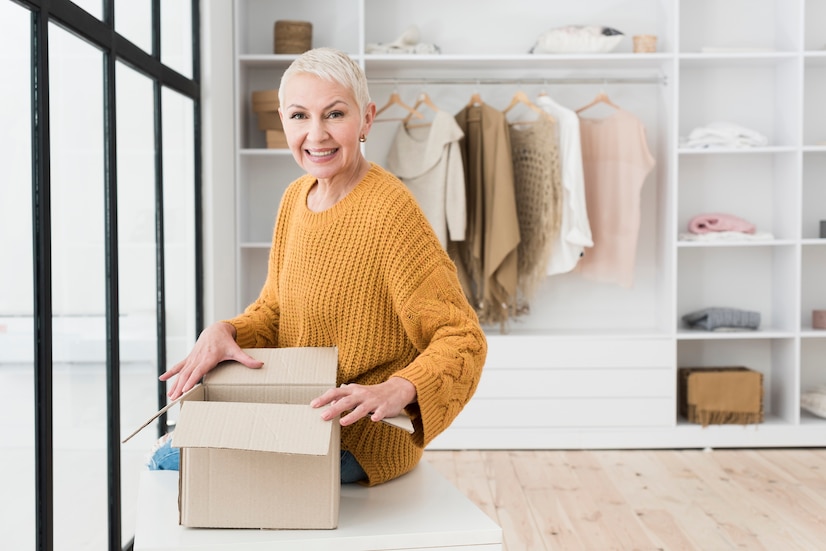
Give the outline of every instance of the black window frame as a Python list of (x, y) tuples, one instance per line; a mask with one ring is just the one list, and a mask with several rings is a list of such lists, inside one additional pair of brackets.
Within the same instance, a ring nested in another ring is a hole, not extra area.
[[(32, 225), (35, 443), (35, 510), (36, 550), (51, 551), (54, 547), (54, 520), (52, 354), (53, 337), (52, 324), (51, 203), (48, 24), (54, 23), (98, 48), (103, 54), (104, 189), (106, 317), (107, 467), (108, 493), (108, 546), (109, 550), (132, 549), (133, 538), (124, 548), (121, 522), (120, 419), (119, 279), (117, 217), (116, 62), (121, 61), (153, 81), (155, 167), (156, 312), (157, 364), (159, 376), (166, 368), (164, 215), (163, 190), (162, 89), (168, 88), (193, 101), (194, 172), (195, 320), (196, 335), (203, 329), (204, 311), (201, 121), (200, 0), (191, 0), (192, 40), (192, 79), (185, 76), (161, 62), (161, 0), (151, 0), (152, 28), (151, 52), (146, 52), (115, 31), (115, 0), (102, 0), (103, 16), (100, 20), (69, 0), (8, 0), (30, 10), (31, 29)], [(166, 404), (165, 384), (158, 381), (157, 398), (159, 409)], [(158, 425), (159, 436), (166, 425), (165, 414)]]

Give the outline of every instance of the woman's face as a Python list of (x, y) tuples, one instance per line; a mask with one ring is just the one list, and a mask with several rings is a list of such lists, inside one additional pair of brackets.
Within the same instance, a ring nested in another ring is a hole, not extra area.
[(325, 80), (310, 74), (297, 74), (286, 81), (284, 93), (284, 102), (281, 108), (281, 118), (289, 147), (298, 164), (311, 175), (321, 180), (333, 179), (337, 176), (351, 174), (359, 168), (362, 158), (358, 138), (369, 130), (375, 106), (371, 104), (368, 114), (363, 118), (352, 90), (337, 83)]

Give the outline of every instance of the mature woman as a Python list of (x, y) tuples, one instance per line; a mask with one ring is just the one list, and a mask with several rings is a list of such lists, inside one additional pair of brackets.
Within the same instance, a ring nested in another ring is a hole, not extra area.
[[(307, 174), (290, 184), (281, 201), (274, 232), (267, 277), (259, 297), (240, 316), (206, 327), (187, 357), (160, 377), (171, 381), (168, 395), (174, 399), (195, 385), (205, 373), (224, 360), (236, 360), (253, 369), (261, 365), (240, 348), (271, 347), (338, 347), (338, 387), (329, 390), (311, 402), (314, 407), (330, 406), (319, 415), (328, 420), (341, 415), (342, 482), (382, 483), (411, 470), (421, 458), (424, 447), (453, 421), (475, 391), (487, 352), (486, 339), (458, 281), (455, 268), (411, 194), (399, 179), (363, 157), (359, 143), (367, 139), (377, 109), (370, 99), (363, 71), (347, 54), (326, 47), (301, 54), (283, 74), (280, 89), (280, 114), (291, 153)], [(412, 435), (379, 421), (405, 410), (412, 417), (415, 429)]]

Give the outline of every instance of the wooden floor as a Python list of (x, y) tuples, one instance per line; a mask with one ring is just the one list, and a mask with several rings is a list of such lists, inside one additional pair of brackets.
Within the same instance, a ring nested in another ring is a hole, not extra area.
[(425, 458), (503, 528), (506, 551), (553, 550), (687, 550), (710, 551), (734, 549), (778, 551), (803, 550), (807, 551), (826, 550), (826, 449), (769, 449), (765, 450), (611, 451), (426, 451)]

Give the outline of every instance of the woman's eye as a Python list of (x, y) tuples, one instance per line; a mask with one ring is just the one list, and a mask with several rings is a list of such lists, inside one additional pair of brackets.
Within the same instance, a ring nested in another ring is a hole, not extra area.
[(289, 118), (292, 119), (302, 119), (304, 118), (304, 114), (299, 112), (294, 112), (296, 113), (292, 113)]
[(333, 111), (328, 114), (328, 118), (339, 118), (343, 116), (343, 113), (340, 111)]

